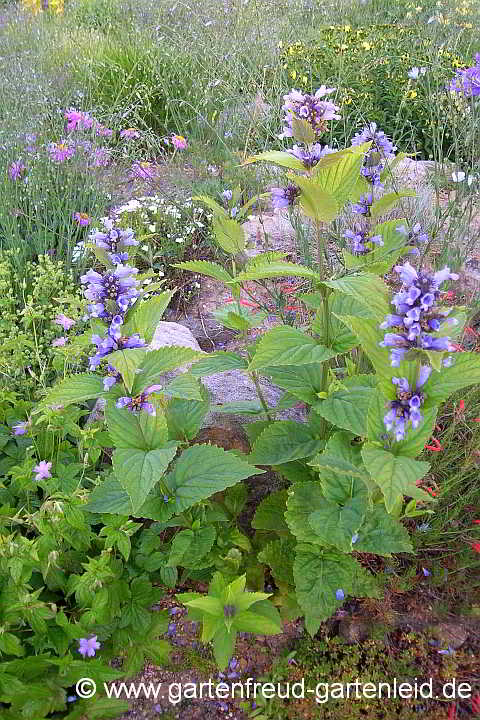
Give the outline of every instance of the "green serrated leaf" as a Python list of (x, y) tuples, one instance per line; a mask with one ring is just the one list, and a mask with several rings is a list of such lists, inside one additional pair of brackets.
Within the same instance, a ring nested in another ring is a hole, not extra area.
[(184, 270), (188, 270), (195, 273), (199, 273), (205, 276), (211, 277), (224, 283), (231, 282), (232, 278), (228, 272), (221, 266), (216, 263), (202, 260), (196, 260), (194, 261), (188, 261), (172, 264), (172, 267)]
[(288, 495), (286, 490), (280, 490), (272, 493), (262, 500), (256, 509), (255, 514), (252, 520), (252, 529), (279, 532), (288, 532), (288, 527), (284, 517), (285, 516), (287, 499)]
[(305, 613), (305, 623), (307, 631), (313, 636), (318, 630), (322, 621), (327, 620), (337, 608), (343, 604), (344, 600), (335, 598), (337, 590), (343, 590), (344, 596), (351, 595), (358, 597), (380, 597), (380, 592), (373, 576), (350, 556), (338, 551), (324, 550), (312, 545), (302, 544), (297, 546), (294, 566), (294, 574), (297, 597), (299, 603)]
[(175, 378), (165, 386), (164, 391), (167, 395), (178, 398), (189, 400), (194, 400), (203, 401), (201, 383), (190, 373), (183, 373)]
[(319, 222), (330, 222), (334, 220), (339, 213), (340, 208), (334, 196), (316, 183), (314, 179), (296, 175), (289, 173), (287, 177), (301, 189), (300, 204), (306, 215)]
[(362, 525), (358, 530), (358, 538), (354, 545), (355, 551), (359, 552), (374, 553), (378, 555), (387, 556), (393, 553), (405, 552), (412, 553), (413, 549), (407, 529), (400, 524), (397, 520), (386, 512), (384, 507), (380, 505), (376, 505), (373, 509), (368, 511)]
[(384, 496), (387, 511), (391, 512), (397, 503), (405, 495), (424, 501), (431, 499), (429, 495), (416, 486), (416, 482), (426, 474), (431, 467), (429, 463), (417, 461), (407, 457), (397, 457), (385, 450), (366, 444), (362, 450), (362, 456), (366, 467), (372, 478), (380, 487)]
[(151, 416), (148, 412), (133, 413), (125, 408), (118, 408), (112, 403), (108, 403), (105, 412), (110, 437), (117, 448), (128, 448), (144, 450), (151, 450), (163, 447), (167, 443), (168, 435), (166, 419), (161, 408), (156, 407), (156, 415)]
[(126, 336), (137, 333), (148, 343), (152, 340), (155, 330), (171, 300), (176, 290), (172, 291), (166, 291), (145, 300), (138, 300), (127, 314), (125, 322), (122, 331)]
[(212, 229), (216, 243), (226, 252), (232, 255), (237, 255), (245, 250), (246, 240), (246, 235), (242, 225), (237, 222), (233, 219), (223, 215), (216, 215), (213, 220)]
[(193, 365), (190, 370), (191, 374), (196, 377), (201, 377), (210, 375), (219, 372), (223, 372), (235, 369), (246, 369), (248, 365), (247, 360), (241, 356), (233, 352), (225, 351), (218, 351), (209, 354)]
[(113, 466), (117, 480), (127, 492), (131, 501), (134, 515), (141, 507), (152, 489), (163, 476), (168, 466), (175, 456), (178, 445), (174, 444), (169, 447), (160, 448), (148, 451), (139, 449), (125, 448), (116, 448), (113, 457)]
[(205, 354), (191, 349), (192, 348), (177, 346), (166, 346), (159, 349), (147, 352), (145, 358), (137, 370), (134, 383), (132, 389), (134, 395), (140, 394), (142, 390), (151, 385), (161, 383), (164, 379), (165, 373), (180, 367), (201, 357)]
[(213, 445), (193, 445), (184, 451), (176, 462), (173, 470), (165, 479), (168, 488), (175, 497), (175, 513), (178, 514), (204, 499), (231, 486), (244, 479), (264, 472), (241, 459), (233, 454)]
[(364, 520), (367, 507), (367, 500), (364, 494), (349, 499), (344, 505), (325, 500), (321, 509), (317, 509), (308, 516), (308, 523), (319, 539), (317, 544), (322, 544), (326, 546), (334, 546), (344, 552), (350, 552), (352, 548), (352, 538)]
[(333, 425), (350, 431), (359, 436), (367, 436), (367, 418), (369, 405), (372, 397), (377, 391), (375, 384), (375, 376), (361, 376), (369, 380), (363, 384), (359, 377), (350, 378), (343, 384), (347, 385), (346, 389), (331, 393), (326, 399), (316, 403), (313, 407), (314, 411), (319, 414)]
[(48, 391), (46, 396), (34, 410), (35, 414), (48, 407), (59, 405), (64, 407), (68, 405), (102, 397), (106, 395), (103, 385), (103, 379), (97, 375), (86, 373), (67, 378), (63, 380)]
[(290, 421), (279, 421), (273, 423), (263, 431), (256, 441), (249, 459), (256, 465), (271, 465), (290, 462), (298, 459), (312, 456), (318, 451), (324, 441), (316, 436), (307, 425)]
[(377, 218), (384, 214), (394, 207), (403, 197), (416, 197), (416, 191), (407, 189), (396, 192), (386, 193), (370, 207), (370, 214), (372, 218)]
[(319, 363), (329, 359), (335, 355), (333, 351), (319, 344), (316, 340), (297, 329), (287, 326), (280, 326), (267, 331), (256, 346), (255, 354), (249, 366), (249, 370), (256, 370), (268, 367), (274, 367), (283, 365), (290, 366)]
[(135, 349), (118, 350), (108, 356), (108, 361), (122, 376), (123, 381), (128, 391), (131, 392), (137, 370), (145, 358), (146, 350), (145, 348), (139, 348)]
[(262, 161), (270, 162), (277, 165), (295, 170), (304, 171), (305, 169), (303, 163), (293, 155), (287, 152), (275, 151), (267, 151), (256, 155), (248, 157), (241, 165), (247, 165)]
[(358, 302), (367, 306), (370, 312), (375, 313), (375, 317), (383, 320), (384, 316), (389, 312), (388, 295), (388, 290), (383, 280), (376, 276), (368, 273), (361, 273), (351, 276), (346, 276), (337, 280), (327, 281), (323, 284), (333, 289), (351, 296)]
[(453, 353), (453, 365), (450, 367), (443, 367), (440, 372), (433, 372), (423, 388), (426, 397), (425, 406), (427, 408), (441, 403), (448, 399), (451, 394), (468, 386), (480, 383), (480, 353), (461, 352), (463, 353)]
[(277, 260), (270, 263), (266, 263), (253, 266), (239, 273), (230, 283), (231, 284), (234, 282), (239, 283), (254, 280), (266, 279), (280, 277), (303, 277), (318, 280), (320, 275), (311, 268), (294, 263)]

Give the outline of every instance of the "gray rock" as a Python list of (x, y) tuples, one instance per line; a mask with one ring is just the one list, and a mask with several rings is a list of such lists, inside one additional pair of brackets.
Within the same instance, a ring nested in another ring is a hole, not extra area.
[(150, 350), (156, 350), (163, 347), (174, 346), (188, 347), (198, 352), (202, 351), (197, 341), (190, 330), (185, 326), (175, 322), (160, 321), (158, 324), (149, 347)]

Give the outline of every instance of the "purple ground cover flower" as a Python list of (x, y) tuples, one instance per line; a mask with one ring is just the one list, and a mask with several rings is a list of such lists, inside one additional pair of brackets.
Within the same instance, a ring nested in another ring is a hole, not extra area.
[(320, 99), (336, 90), (333, 88), (327, 88), (323, 84), (314, 95), (306, 94), (294, 89), (284, 97), (284, 104), (282, 108), (285, 112), (285, 116), (284, 120), (285, 124), (283, 131), (279, 136), (279, 138), (293, 137), (292, 122), (293, 118), (306, 120), (311, 126), (317, 138), (327, 130), (327, 121), (334, 119), (340, 119), (340, 115), (336, 114), (339, 109), (334, 103), (329, 101)]
[(423, 272), (418, 272), (407, 262), (402, 266), (395, 266), (395, 271), (399, 274), (403, 284), (400, 291), (393, 296), (392, 303), (397, 311), (393, 314), (388, 314), (379, 328), (384, 329), (394, 328), (397, 332), (385, 334), (380, 346), (391, 348), (391, 363), (392, 367), (398, 367), (407, 352), (413, 348), (437, 351), (451, 351), (455, 350), (447, 336), (436, 336), (432, 333), (438, 332), (443, 323), (456, 324), (455, 320), (448, 320), (449, 310), (438, 310), (435, 306), (440, 293), (440, 284), (449, 279), (458, 279), (458, 275), (451, 273), (448, 267), (431, 275)]
[(75, 324), (75, 322), (73, 319), (69, 318), (62, 313), (56, 316), (55, 321), (54, 319), (55, 324), (59, 325), (66, 331), (70, 330)]
[(68, 342), (68, 338), (64, 336), (63, 336), (56, 339), (52, 342), (52, 347), (58, 347), (65, 346)]
[(336, 599), (340, 601), (343, 600), (344, 600), (345, 596), (343, 589), (337, 589), (336, 592)]
[(44, 460), (42, 460), (33, 468), (33, 472), (36, 473), (35, 478), (36, 481), (43, 479), (51, 478), (52, 476), (50, 472), (52, 466), (52, 462), (48, 462)]
[(90, 156), (90, 161), (93, 167), (107, 167), (111, 159), (110, 155), (110, 151), (105, 148), (94, 148)]
[(410, 388), (409, 381), (405, 378), (392, 377), (392, 382), (396, 387), (396, 399), (390, 402), (389, 406), (389, 410), (384, 417), (384, 422), (387, 432), (394, 431), (396, 442), (403, 440), (409, 425), (415, 430), (423, 420), (420, 410), (424, 402), (424, 395), (421, 389), (428, 379), (433, 369), (429, 366), (425, 365), (420, 367), (418, 380), (417, 378), (415, 389)]
[(14, 181), (20, 179), (23, 175), (26, 169), (25, 164), (20, 160), (11, 163), (8, 169), (8, 175), (10, 179)]
[(228, 202), (232, 199), (233, 195), (232, 191), (228, 189), (225, 189), (221, 194), (222, 199), (226, 202)]
[(295, 200), (300, 193), (300, 189), (295, 184), (290, 184), (283, 188), (272, 188), (270, 191), (272, 204), (275, 209), (282, 209), (293, 205)]
[(70, 144), (66, 141), (62, 141), (61, 143), (50, 143), (48, 147), (48, 151), (52, 160), (57, 163), (62, 163), (67, 160), (71, 158), (75, 153), (75, 146)]
[(451, 84), (447, 88), (457, 93), (461, 93), (466, 97), (476, 97), (480, 96), (480, 53), (476, 53), (475, 58), (475, 65), (464, 70), (458, 70)]
[(94, 657), (96, 653), (96, 650), (100, 649), (101, 645), (97, 639), (97, 634), (89, 638), (80, 638), (78, 652), (84, 657)]

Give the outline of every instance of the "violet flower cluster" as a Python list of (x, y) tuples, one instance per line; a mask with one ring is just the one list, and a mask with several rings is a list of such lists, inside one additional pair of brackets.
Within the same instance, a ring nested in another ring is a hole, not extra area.
[(300, 160), (306, 169), (310, 169), (316, 166), (320, 160), (329, 154), (335, 153), (337, 151), (327, 145), (322, 146), (320, 143), (315, 143), (308, 148), (304, 148), (295, 144), (291, 149), (290, 148), (287, 152)]
[(375, 245), (381, 247), (384, 243), (381, 235), (368, 236), (368, 232), (356, 226), (354, 230), (346, 230), (343, 236), (350, 241), (352, 253), (357, 256), (367, 254), (373, 250)]
[(415, 270), (407, 261), (403, 266), (396, 266), (395, 269), (403, 284), (401, 290), (393, 296), (392, 303), (395, 307), (396, 313), (387, 315), (380, 328), (385, 329), (393, 328), (397, 332), (387, 332), (380, 344), (383, 347), (391, 348), (390, 357), (392, 367), (398, 367), (409, 350), (418, 349), (433, 351), (455, 351), (448, 337), (435, 335), (441, 328), (444, 323), (453, 325), (459, 322), (454, 319), (448, 319), (449, 310), (441, 310), (435, 307), (440, 293), (440, 284), (449, 279), (458, 279), (458, 275), (450, 272), (448, 267), (432, 274)]
[(388, 432), (393, 431), (397, 442), (403, 440), (410, 424), (413, 429), (418, 428), (423, 419), (420, 409), (424, 403), (424, 395), (421, 389), (428, 379), (433, 369), (427, 365), (420, 366), (415, 388), (411, 388), (407, 379), (403, 377), (393, 377), (392, 382), (396, 387), (396, 399), (389, 403), (389, 409), (384, 418), (384, 423)]
[(480, 96), (480, 53), (475, 53), (475, 65), (464, 70), (458, 70), (449, 87), (450, 90), (458, 93), (462, 93), (465, 97), (476, 97)]
[(323, 84), (314, 95), (306, 94), (294, 89), (284, 97), (285, 102), (282, 108), (285, 112), (285, 116), (284, 120), (285, 124), (283, 131), (279, 136), (279, 138), (293, 137), (292, 121), (294, 118), (306, 120), (311, 125), (316, 138), (324, 133), (327, 128), (326, 122), (333, 119), (340, 119), (340, 115), (336, 114), (339, 109), (334, 103), (327, 100), (322, 100), (323, 97), (330, 94), (335, 91), (335, 88), (327, 88)]
[(388, 161), (395, 157), (396, 146), (390, 141), (383, 131), (377, 129), (377, 124), (373, 122), (367, 125), (361, 132), (356, 134), (352, 140), (352, 146), (358, 146), (368, 142), (372, 143), (370, 150), (366, 154), (364, 164), (361, 173), (366, 180), (373, 185), (382, 186), (380, 176)]
[(272, 205), (276, 209), (283, 209), (293, 205), (301, 190), (294, 184), (289, 184), (284, 188), (270, 188)]
[[(127, 264), (129, 257), (126, 248), (138, 245), (131, 228), (123, 229), (116, 227), (112, 219), (107, 218), (103, 220), (103, 230), (94, 230), (88, 238), (98, 247), (106, 251), (108, 257), (114, 267), (107, 269), (102, 273), (91, 269), (79, 279), (85, 287), (84, 296), (91, 301), (88, 307), (89, 317), (99, 318), (107, 322), (108, 326), (104, 335), (92, 334), (92, 342), (96, 347), (96, 352), (90, 359), (90, 370), (96, 369), (112, 352), (123, 349), (143, 348), (146, 344), (137, 332), (129, 336), (125, 335), (122, 329), (127, 311), (139, 299), (136, 276), (138, 269)], [(155, 408), (148, 400), (148, 395), (160, 389), (160, 385), (154, 385), (147, 388), (137, 397), (120, 397), (116, 403), (118, 408), (124, 407), (134, 413), (144, 411), (155, 416)], [(121, 380), (121, 375), (111, 364), (107, 364), (107, 375), (103, 381), (105, 392)]]
[(407, 240), (406, 245), (411, 247), (409, 254), (418, 256), (420, 252), (416, 244), (425, 244), (428, 240), (428, 233), (422, 230), (420, 223), (415, 223), (410, 231), (403, 225), (397, 227), (396, 231), (407, 236)]

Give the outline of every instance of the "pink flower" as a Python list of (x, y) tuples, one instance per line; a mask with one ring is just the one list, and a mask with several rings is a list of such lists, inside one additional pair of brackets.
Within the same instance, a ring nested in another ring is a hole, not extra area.
[(173, 135), (171, 139), (173, 145), (176, 150), (185, 150), (187, 147), (187, 143), (188, 145), (186, 138), (180, 135)]
[(63, 314), (58, 314), (54, 321), (58, 325), (62, 326), (65, 331), (69, 330), (75, 325), (75, 321), (73, 319), (69, 318)]
[(52, 477), (50, 471), (52, 466), (52, 462), (48, 462), (43, 460), (33, 468), (33, 472), (36, 473), (35, 480), (37, 481), (42, 479), (46, 479)]
[(75, 212), (73, 216), (74, 218), (77, 222), (79, 226), (84, 227), (89, 225), (91, 218), (87, 215), (89, 214), (79, 212)]
[(92, 127), (94, 120), (88, 113), (71, 108), (70, 110), (65, 113), (65, 117), (67, 120), (67, 132), (79, 129), (89, 129)]
[(52, 347), (57, 347), (64, 346), (67, 344), (68, 340), (68, 338), (63, 336), (58, 338), (52, 342)]
[(61, 143), (51, 143), (48, 148), (51, 158), (54, 162), (61, 163), (70, 158), (75, 154), (75, 147), (70, 145), (66, 141)]
[(140, 132), (134, 128), (127, 128), (129, 129), (125, 129), (120, 132), (120, 138), (127, 139), (135, 139), (140, 138)]
[(133, 164), (131, 172), (131, 177), (139, 179), (150, 180), (155, 177), (155, 168), (152, 163), (148, 162), (137, 162)]
[(26, 167), (21, 160), (11, 163), (8, 170), (8, 175), (11, 180), (16, 180), (20, 179), (26, 169)]

